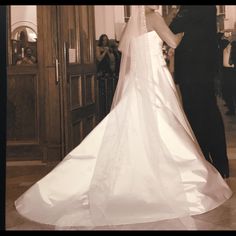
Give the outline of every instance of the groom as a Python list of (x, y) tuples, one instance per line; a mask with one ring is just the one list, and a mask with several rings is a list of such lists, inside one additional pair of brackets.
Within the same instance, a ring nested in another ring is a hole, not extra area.
[(170, 29), (175, 33), (184, 32), (184, 36), (181, 42), (175, 52), (175, 74), (174, 78), (180, 89), (182, 97), (184, 109), (193, 130), (201, 148), (205, 158), (215, 166), (224, 178), (229, 178), (229, 170), (224, 127), (221, 115), (217, 105), (214, 89), (214, 80), (217, 70), (217, 46), (216, 11), (216, 7), (212, 5), (210, 6), (202, 6), (182, 5), (179, 11), (170, 24)]

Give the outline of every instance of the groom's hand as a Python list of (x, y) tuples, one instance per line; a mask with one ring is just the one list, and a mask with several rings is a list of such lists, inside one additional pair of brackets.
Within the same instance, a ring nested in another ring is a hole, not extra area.
[(178, 12), (178, 9), (176, 8), (171, 8), (171, 9), (168, 15), (165, 17), (165, 21), (168, 26), (170, 25), (170, 24), (176, 16)]

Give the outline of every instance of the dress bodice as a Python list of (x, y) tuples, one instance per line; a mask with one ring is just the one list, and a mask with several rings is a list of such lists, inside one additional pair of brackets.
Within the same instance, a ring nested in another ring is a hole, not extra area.
[(139, 36), (135, 39), (136, 43), (141, 43), (145, 41), (146, 40), (151, 44), (149, 45), (153, 46), (153, 51), (160, 50), (158, 51), (162, 52), (163, 41), (160, 37), (156, 32), (156, 31), (152, 30), (154, 31), (150, 31)]
[(162, 46), (163, 48), (163, 41), (156, 32), (155, 30), (148, 32), (141, 35), (133, 39), (131, 42), (130, 48), (131, 52), (131, 59), (132, 57), (131, 63), (131, 67), (135, 68), (135, 69), (139, 68), (143, 68), (144, 65), (150, 66), (153, 62), (154, 61), (158, 64), (154, 66), (166, 66), (166, 62), (164, 58), (163, 51)]

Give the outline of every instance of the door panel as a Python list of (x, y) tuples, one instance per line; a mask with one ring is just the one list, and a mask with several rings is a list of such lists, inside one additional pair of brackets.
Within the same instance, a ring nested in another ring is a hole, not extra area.
[(65, 77), (63, 82), (64, 84), (63, 90), (65, 121), (65, 154), (67, 153), (80, 143), (85, 136), (96, 126), (96, 115), (97, 111), (96, 98), (96, 86), (97, 86), (95, 78), (96, 68), (94, 57), (95, 34), (94, 31), (94, 10), (92, 6), (59, 6), (61, 22), (61, 35), (60, 46), (64, 45), (64, 51), (61, 59), (65, 64), (63, 68), (65, 68), (63, 73)]
[[(8, 131), (7, 136), (9, 145), (20, 140), (23, 142), (28, 143), (37, 144), (39, 141), (39, 137), (38, 102), (38, 86), (37, 84), (38, 80), (37, 71), (31, 71), (23, 74), (19, 74), (9, 73), (8, 80), (8, 86), (9, 90), (8, 97)], [(24, 91), (24, 93), (21, 92)]]

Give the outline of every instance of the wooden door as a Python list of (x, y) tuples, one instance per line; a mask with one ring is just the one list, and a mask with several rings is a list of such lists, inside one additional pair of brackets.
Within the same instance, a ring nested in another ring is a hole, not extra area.
[(64, 131), (63, 114), (62, 107), (63, 103), (62, 92), (62, 83), (61, 70), (59, 67), (59, 41), (60, 33), (58, 30), (59, 18), (58, 13), (57, 6), (49, 6), (41, 5), (37, 6), (38, 10), (38, 19), (40, 40), (38, 42), (40, 49), (38, 57), (40, 58), (39, 61), (42, 82), (43, 84), (41, 89), (43, 95), (41, 99), (43, 110), (40, 116), (43, 120), (44, 125), (41, 131), (44, 137), (42, 137), (45, 149), (44, 158), (47, 161), (57, 161), (61, 159), (64, 154)]
[[(40, 59), (36, 55), (39, 48), (37, 41), (32, 41), (28, 39), (28, 35), (26, 35), (28, 28), (24, 24), (12, 31), (11, 12), (12, 8), (8, 5), (8, 55), (7, 78), (7, 160), (42, 160), (44, 157), (44, 152), (43, 131), (43, 117), (40, 115), (43, 114), (42, 95), (43, 97), (42, 90), (43, 82), (40, 76), (40, 65), (39, 60), (33, 62), (33, 64), (21, 63), (26, 52), (26, 48), (29, 47), (32, 52), (34, 57)], [(37, 14), (37, 10), (35, 6), (35, 14)], [(41, 40), (39, 37), (37, 40)]]
[(86, 135), (94, 128), (97, 122), (97, 89), (95, 55), (95, 40), (94, 17), (94, 6), (81, 5), (79, 6), (73, 5), (75, 6), (58, 6), (58, 10), (60, 21), (60, 38), (59, 43), (60, 47), (61, 59), (63, 73), (63, 92), (62, 90), (64, 109), (63, 107), (64, 115), (64, 119), (65, 155), (81, 142)]
[(8, 69), (8, 120), (7, 156), (8, 160), (31, 160), (54, 161), (60, 160), (84, 138), (96, 124), (96, 113), (97, 109), (96, 100), (96, 84), (95, 75), (96, 69), (94, 57), (95, 34), (94, 33), (94, 11), (93, 6), (50, 6), (38, 5), (37, 10), (38, 36), (37, 41), (37, 63), (33, 65), (15, 65), (9, 64)]

